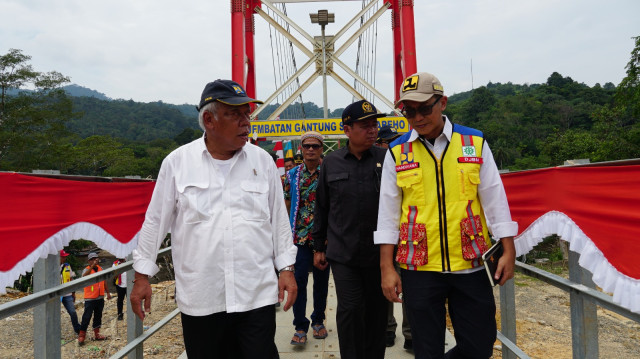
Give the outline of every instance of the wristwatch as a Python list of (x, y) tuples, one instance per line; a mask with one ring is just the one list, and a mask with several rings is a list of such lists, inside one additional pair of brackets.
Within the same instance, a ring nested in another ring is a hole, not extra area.
[(294, 267), (293, 265), (288, 265), (290, 266), (287, 266), (279, 270), (279, 273), (286, 271), (295, 272)]

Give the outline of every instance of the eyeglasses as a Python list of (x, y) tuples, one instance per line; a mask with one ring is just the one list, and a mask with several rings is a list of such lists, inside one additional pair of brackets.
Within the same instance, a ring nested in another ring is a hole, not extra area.
[(307, 150), (311, 148), (315, 150), (322, 148), (322, 145), (320, 144), (302, 144), (302, 147)]
[(403, 115), (407, 118), (411, 118), (415, 117), (418, 113), (422, 115), (423, 116), (427, 116), (431, 114), (433, 110), (433, 107), (439, 102), (442, 97), (438, 97), (432, 104), (428, 105), (423, 105), (417, 108), (415, 108), (409, 107), (405, 105), (403, 109), (401, 111)]

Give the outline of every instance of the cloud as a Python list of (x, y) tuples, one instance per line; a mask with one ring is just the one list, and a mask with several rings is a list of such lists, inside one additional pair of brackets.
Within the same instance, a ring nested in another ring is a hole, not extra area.
[[(39, 71), (56, 70), (71, 78), (73, 83), (98, 90), (112, 97), (148, 102), (161, 100), (170, 103), (195, 103), (205, 83), (215, 79), (231, 77), (231, 16), (229, 2), (221, 1), (117, 0), (106, 2), (71, 0), (0, 0), (2, 11), (0, 25), (0, 54), (16, 47), (31, 57), (34, 68)], [(621, 82), (634, 43), (631, 37), (640, 35), (640, 24), (637, 20), (640, 2), (633, 0), (613, 0), (605, 4), (596, 0), (536, 1), (531, 2), (490, 0), (460, 1), (416, 1), (414, 9), (418, 70), (432, 72), (440, 78), (449, 94), (471, 90), (471, 64), (473, 60), (473, 87), (485, 86), (488, 82), (541, 83), (554, 71), (589, 85)], [(336, 14), (336, 23), (326, 26), (327, 35), (335, 34), (363, 6), (357, 0), (287, 4), (287, 13), (311, 36), (320, 36), (320, 26), (309, 21), (309, 13), (323, 8)], [(377, 28), (379, 41), (375, 55), (376, 88), (392, 101), (394, 95), (390, 11), (382, 16)], [(256, 69), (258, 97), (264, 100), (275, 90), (272, 51), (269, 27), (259, 16), (254, 16), (256, 31)], [(330, 109), (343, 107), (351, 101), (351, 94), (328, 78)], [(322, 87), (319, 79), (303, 95), (303, 99), (322, 106)], [(355, 68), (355, 44), (339, 59)], [(300, 66), (308, 59), (296, 50), (296, 64)], [(354, 80), (336, 66), (336, 71), (350, 84)], [(357, 24), (342, 38), (343, 42), (358, 28)], [(292, 31), (304, 45), (311, 47), (306, 39)], [(379, 101), (375, 105), (386, 111)]]

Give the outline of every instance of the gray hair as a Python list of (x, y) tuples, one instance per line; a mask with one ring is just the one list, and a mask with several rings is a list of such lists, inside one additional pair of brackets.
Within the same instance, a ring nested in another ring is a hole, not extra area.
[(212, 101), (200, 109), (198, 119), (199, 125), (203, 131), (206, 131), (203, 121), (203, 117), (205, 112), (207, 111), (211, 112), (216, 120), (217, 120), (217, 107), (218, 101)]

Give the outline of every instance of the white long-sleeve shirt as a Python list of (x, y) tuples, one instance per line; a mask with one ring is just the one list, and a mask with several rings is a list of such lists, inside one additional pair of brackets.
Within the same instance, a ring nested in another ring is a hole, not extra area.
[[(517, 235), (518, 226), (516, 222), (512, 221), (505, 191), (491, 151), (485, 139), (482, 151), (483, 164), (480, 168), (480, 183), (478, 187), (478, 195), (490, 230), (494, 238), (498, 239)], [(377, 230), (374, 234), (374, 244), (397, 244), (399, 236), (399, 228), (402, 198), (402, 189), (397, 185), (396, 176), (396, 164), (389, 150), (386, 155), (382, 173)], [(438, 160), (451, 139), (454, 125), (444, 116), (445, 124), (442, 134), (436, 138), (433, 145), (427, 141), (423, 141)], [(419, 141), (419, 134), (413, 129), (408, 142)]]
[(215, 161), (206, 149), (204, 136), (175, 150), (163, 161), (140, 234), (137, 248), (133, 253), (135, 271), (152, 276), (158, 272), (156, 261), (158, 250), (167, 232), (171, 232), (172, 255), (176, 278), (176, 298), (179, 310), (188, 315), (201, 316), (219, 312), (242, 312), (276, 303), (278, 294), (277, 277), (274, 270), (294, 264), (297, 250), (293, 243), (279, 174), (271, 156), (259, 147), (247, 143), (228, 161)]

